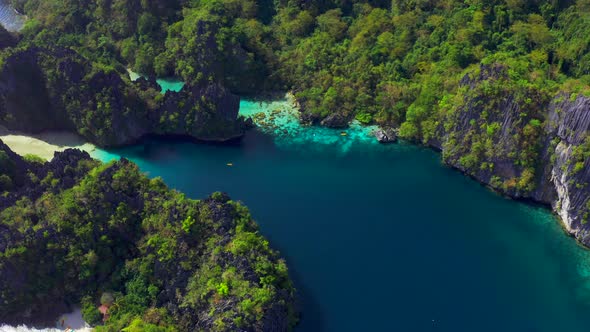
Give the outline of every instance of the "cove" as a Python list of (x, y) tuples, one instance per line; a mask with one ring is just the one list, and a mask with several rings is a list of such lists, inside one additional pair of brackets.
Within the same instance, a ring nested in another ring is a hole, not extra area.
[[(161, 87), (161, 93), (164, 94), (168, 91), (178, 92), (181, 91), (185, 83), (179, 79), (170, 77), (172, 78), (160, 78), (156, 79), (157, 84)], [(127, 70), (130, 80), (134, 81), (143, 76), (145, 76), (137, 73), (129, 69)]]
[(135, 162), (152, 177), (161, 176), (167, 184), (191, 197), (201, 197), (215, 191), (224, 191), (248, 206), (264, 234), (286, 259), (301, 297), (302, 320), (296, 331), (587, 331), (590, 321), (590, 253), (565, 234), (556, 219), (544, 208), (513, 201), (499, 196), (459, 173), (442, 165), (439, 153), (409, 144), (378, 145), (364, 127), (355, 126), (344, 132), (314, 127), (300, 127), (282, 113), (292, 111), (283, 101), (274, 103), (241, 101), (241, 113), (251, 115), (262, 112), (257, 121), (267, 121), (266, 127), (249, 132), (240, 143), (233, 145), (211, 145), (164, 139), (147, 139), (140, 144), (118, 149), (94, 152), (94, 156), (106, 161), (123, 156)]

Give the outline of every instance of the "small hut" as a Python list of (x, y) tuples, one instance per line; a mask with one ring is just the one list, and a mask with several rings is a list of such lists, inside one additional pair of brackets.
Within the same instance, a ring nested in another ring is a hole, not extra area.
[(108, 311), (109, 307), (107, 305), (103, 304), (101, 304), (101, 305), (98, 309), (101, 314), (102, 314), (103, 318), (103, 322), (107, 320), (108, 318)]
[(103, 322), (107, 320), (108, 318), (108, 313), (109, 307), (113, 304), (115, 299), (114, 298), (113, 294), (109, 293), (110, 292), (106, 292), (104, 293), (103, 293), (100, 300), (101, 304), (102, 305), (98, 308), (99, 312), (103, 315)]

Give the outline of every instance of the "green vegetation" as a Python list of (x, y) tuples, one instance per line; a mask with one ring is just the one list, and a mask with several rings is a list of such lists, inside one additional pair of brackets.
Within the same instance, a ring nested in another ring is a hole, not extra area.
[[(11, 125), (57, 123), (101, 145), (121, 144), (146, 133), (191, 133), (198, 137), (216, 138), (218, 132), (239, 132), (220, 116), (218, 106), (227, 107), (226, 88), (233, 93), (248, 94), (291, 89), (301, 104), (305, 119), (315, 123), (335, 113), (348, 120), (399, 128), (400, 137), (442, 148), (444, 160), (500, 190), (522, 197), (533, 192), (540, 174), (544, 127), (548, 125), (545, 105), (562, 90), (574, 101), (578, 95), (589, 95), (590, 1), (495, 0), (449, 1), (367, 0), (336, 1), (196, 0), (114, 0), (110, 1), (10, 0), (29, 17), (19, 42), (0, 28), (0, 63), (4, 77), (26, 77), (27, 84), (13, 90), (22, 95), (0, 95), (0, 106), (18, 104), (17, 113), (0, 109), (0, 120)], [(15, 240), (0, 252), (0, 269), (12, 265), (29, 267), (36, 258), (35, 271), (23, 271), (31, 279), (21, 298), (0, 287), (0, 296), (11, 309), (47, 300), (56, 291), (70, 301), (82, 303), (85, 317), (95, 324), (102, 320), (96, 309), (101, 293), (112, 292), (110, 319), (98, 331), (264, 329), (263, 319), (273, 305), (282, 305), (292, 325), (291, 288), (285, 264), (257, 232), (247, 209), (219, 193), (197, 202), (167, 189), (160, 180), (148, 180), (127, 162), (99, 166), (88, 161), (72, 167), (84, 173), (74, 187), (64, 188), (61, 173), (32, 171), (19, 177), (15, 161), (0, 150), (0, 192), (8, 199), (23, 182), (43, 187), (42, 197), (22, 197), (0, 213), (1, 226), (9, 229)], [(126, 68), (151, 76), (178, 77), (199, 91), (177, 100), (160, 94), (148, 81), (141, 88), (126, 79)], [(590, 156), (590, 140), (572, 150), (572, 175), (582, 172)], [(38, 171), (42, 161), (29, 155), (25, 161)], [(28, 239), (28, 228), (44, 237)], [(46, 104), (56, 114), (47, 120)]]
[(574, 147), (572, 151), (572, 157), (571, 161), (573, 162), (573, 168), (572, 172), (574, 175), (583, 170), (585, 166), (586, 161), (590, 160), (590, 136), (587, 136), (583, 142), (583, 143), (579, 145)]
[[(489, 184), (506, 192), (528, 193), (535, 189), (535, 175), (542, 145), (543, 136), (544, 106), (549, 102), (549, 95), (539, 86), (520, 78), (524, 73), (506, 69), (502, 64), (491, 66), (483, 66), (469, 73), (471, 82), (458, 89), (451, 103), (445, 99), (439, 103), (439, 118), (443, 120), (445, 132), (448, 138), (443, 145), (443, 156), (447, 162), (457, 165), (470, 173), (486, 178), (493, 174)], [(509, 170), (496, 169), (496, 164), (510, 165)]]
[(13, 0), (14, 4), (32, 17), (23, 33), (27, 44), (68, 46), (103, 66), (128, 66), (139, 72), (161, 76), (178, 76), (188, 82), (219, 81), (235, 92), (254, 93), (264, 89), (290, 88), (294, 90), (308, 112), (321, 118), (336, 111), (365, 123), (373, 122), (403, 125), (402, 132), (407, 137), (420, 139), (431, 135), (431, 118), (436, 116), (439, 101), (448, 93), (454, 93), (465, 70), (474, 64), (496, 62), (509, 64), (512, 71), (526, 73), (520, 79), (530, 82), (550, 80), (562, 84), (572, 78), (580, 83), (567, 86), (583, 86), (588, 84), (587, 65), (590, 61), (587, 54), (588, 40), (583, 37), (590, 21), (589, 1), (448, 1), (444, 2), (395, 0), (390, 2), (377, 0), (340, 2), (336, 1), (313, 1), (309, 2), (249, 0), (147, 1), (114, 0), (109, 2)]
[[(500, 153), (510, 154), (510, 159), (519, 169), (515, 186), (530, 191), (529, 174), (535, 174), (539, 132), (544, 123), (544, 114), (536, 109), (561, 90), (589, 94), (590, 77), (585, 69), (590, 59), (586, 51), (590, 42), (584, 36), (590, 21), (589, 0), (565, 1), (448, 1), (444, 2), (395, 0), (390, 2), (375, 0), (341, 2), (333, 1), (315, 1), (307, 2), (250, 0), (144, 1), (117, 0), (108, 2), (13, 0), (14, 4), (30, 16), (20, 45), (62, 46), (70, 48), (92, 61), (97, 68), (111, 68), (123, 74), (120, 68), (129, 67), (136, 71), (159, 76), (176, 76), (191, 84), (218, 82), (236, 93), (259, 93), (264, 90), (291, 89), (300, 101), (307, 119), (317, 122), (334, 112), (368, 125), (374, 123), (399, 128), (400, 137), (430, 144), (448, 134), (442, 128), (473, 132), (460, 142), (470, 151), (459, 151), (462, 167), (469, 169), (492, 168), (491, 160)], [(521, 153), (491, 149), (501, 134), (498, 127), (503, 122), (494, 114), (505, 95), (510, 93), (521, 114), (510, 134), (519, 136), (506, 143), (525, 150)], [(477, 78), (482, 67), (502, 68), (503, 74), (479, 78), (488, 83), (478, 84), (475, 92), (461, 84), (465, 77)], [(469, 106), (482, 115), (474, 118), (472, 122), (462, 123), (460, 105)], [(162, 127), (173, 126), (180, 121), (177, 113), (161, 117)], [(106, 102), (96, 109), (99, 114), (110, 107)], [(107, 129), (110, 123), (90, 119)], [(482, 98), (479, 103), (468, 102), (475, 98)]]
[[(47, 178), (38, 184), (28, 182), (15, 189), (38, 188), (43, 191), (37, 195), (29, 190), (12, 191), (8, 186), (6, 199), (0, 201), (0, 239), (7, 237), (10, 241), (0, 241), (0, 274), (8, 277), (0, 285), (0, 320), (9, 321), (31, 309), (33, 315), (47, 307), (59, 307), (61, 303), (82, 303), (83, 315), (87, 322), (97, 326), (96, 331), (214, 331), (242, 329), (264, 331), (270, 326), (292, 327), (297, 320), (293, 304), (294, 290), (288, 275), (286, 264), (259, 233), (246, 207), (218, 192), (204, 200), (193, 200), (167, 188), (161, 179), (149, 179), (140, 173), (137, 166), (125, 160), (102, 165), (86, 156), (62, 157), (69, 162), (47, 162), (44, 167), (35, 161), (27, 162), (0, 150), (0, 164), (3, 173), (16, 163), (26, 162), (21, 172), (32, 172), (39, 178)], [(109, 317), (104, 324), (98, 308), (101, 304), (109, 306)], [(68, 174), (76, 183), (72, 184), (52, 174)], [(5, 172), (1, 178), (12, 179)], [(75, 154), (69, 150), (63, 154)]]
[(0, 150), (0, 192), (4, 192), (13, 189), (13, 182), (16, 165), (14, 163), (5, 152)]
[(23, 156), (24, 160), (30, 163), (36, 163), (41, 164), (45, 163), (45, 159), (34, 154), (27, 154)]

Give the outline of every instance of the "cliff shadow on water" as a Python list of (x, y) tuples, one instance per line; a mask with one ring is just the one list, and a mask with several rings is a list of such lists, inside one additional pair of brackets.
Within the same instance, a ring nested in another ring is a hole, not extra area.
[[(377, 330), (392, 326), (405, 330), (419, 326), (424, 329), (440, 324), (442, 330), (453, 331), (466, 326), (478, 331), (498, 331), (508, 321), (517, 330), (551, 331), (559, 327), (572, 331), (584, 331), (584, 313), (590, 306), (590, 252), (566, 236), (555, 217), (544, 207), (506, 198), (482, 189), (482, 181), (474, 181), (442, 163), (440, 155), (428, 148), (402, 141), (391, 145), (378, 144), (367, 127), (336, 129), (300, 125), (297, 119), (281, 117), (294, 107), (283, 99), (272, 102), (242, 100), (240, 114), (268, 123), (248, 132), (238, 144), (215, 146), (172, 140), (150, 139), (139, 145), (111, 150), (100, 159), (127, 157), (152, 177), (161, 176), (168, 184), (194, 198), (214, 189), (230, 193), (250, 207), (264, 234), (284, 254), (291, 268), (291, 275), (302, 297), (301, 331), (365, 329), (370, 328)], [(361, 324), (341, 317), (374, 317)]]
[[(369, 1), (361, 2), (308, 1), (299, 5), (283, 1), (130, 1), (0, 0), (0, 138), (13, 149), (0, 146), (0, 320), (12, 323), (46, 321), (72, 303), (81, 303), (92, 324), (101, 322), (97, 296), (107, 288), (115, 288), (122, 306), (139, 304), (138, 316), (123, 318), (113, 331), (141, 326), (143, 318), (176, 323), (179, 330), (287, 330), (296, 323), (290, 275), (302, 294), (300, 331), (569, 331), (586, 331), (590, 325), (590, 83), (588, 72), (589, 1)], [(79, 144), (47, 133), (61, 130), (78, 135), (88, 144)], [(240, 98), (238, 94), (285, 89), (291, 93)], [(269, 243), (281, 249), (291, 268), (270, 248)], [(252, 211), (227, 196), (242, 200)]]
[[(355, 125), (342, 129), (299, 125), (292, 103), (285, 100), (266, 102), (242, 100), (240, 113), (272, 123), (247, 132), (241, 141), (230, 144), (199, 144), (175, 137), (148, 137), (133, 145), (112, 149), (96, 149), (91, 155), (104, 161), (125, 157), (134, 162), (151, 177), (161, 176), (167, 184), (191, 197), (201, 197), (213, 191), (224, 191), (245, 202), (261, 226), (261, 232), (285, 256), (290, 267), (290, 274), (301, 297), (302, 319), (298, 329), (302, 331), (361, 329), (370, 328), (378, 330), (390, 325), (405, 330), (412, 327), (432, 328), (433, 321), (444, 322), (449, 329), (468, 326), (481, 331), (496, 330), (502, 326), (491, 324), (489, 329), (481, 328), (480, 321), (491, 319), (485, 313), (496, 312), (495, 322), (510, 322), (522, 329), (548, 330), (539, 326), (557, 327), (558, 317), (568, 317), (570, 331), (582, 330), (575, 323), (590, 302), (590, 256), (562, 233), (555, 219), (544, 209), (507, 200), (483, 190), (472, 180), (447, 167), (441, 167), (440, 155), (427, 148), (404, 142), (388, 145), (378, 144), (370, 128)], [(372, 317), (372, 320), (344, 321), (341, 317)], [(457, 312), (469, 312), (470, 319), (456, 317)], [(540, 311), (545, 318), (533, 324)], [(391, 323), (391, 312), (399, 313)], [(378, 281), (385, 276), (391, 282)]]

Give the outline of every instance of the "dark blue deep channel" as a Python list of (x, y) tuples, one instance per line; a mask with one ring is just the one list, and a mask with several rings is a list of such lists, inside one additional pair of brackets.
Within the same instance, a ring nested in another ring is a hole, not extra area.
[(297, 331), (588, 331), (590, 327), (590, 254), (562, 231), (558, 221), (545, 209), (502, 198), (457, 172), (441, 165), (440, 155), (430, 150), (403, 143), (385, 146), (366, 141), (349, 142), (355, 138), (344, 135), (329, 144), (316, 144), (296, 139), (292, 142), (252, 130), (238, 145), (226, 146), (159, 140), (148, 140), (138, 145), (108, 152), (134, 160), (151, 177), (161, 176), (167, 184), (194, 198), (201, 198), (215, 191), (225, 191), (248, 206), (264, 234), (286, 259), (301, 297), (302, 319)]

